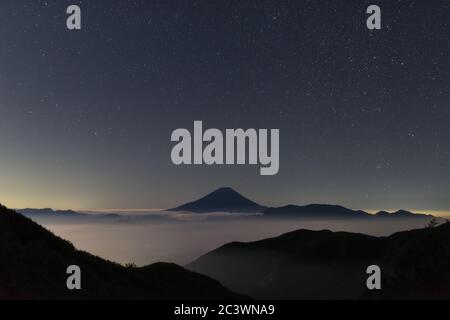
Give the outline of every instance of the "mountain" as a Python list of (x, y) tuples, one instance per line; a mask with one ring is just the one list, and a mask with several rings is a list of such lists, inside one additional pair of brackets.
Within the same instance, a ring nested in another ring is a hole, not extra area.
[[(28, 218), (0, 205), (0, 299), (240, 299), (245, 297), (231, 292), (214, 279), (184, 269), (174, 264), (159, 263), (140, 268), (136, 267), (126, 267), (105, 260), (85, 252), (76, 250), (72, 244), (54, 235)], [(82, 281), (82, 290), (75, 290), (71, 291), (66, 288), (67, 275), (66, 270), (69, 265), (77, 265), (81, 267)]]
[(16, 211), (24, 215), (29, 217), (32, 216), (53, 216), (51, 217), (62, 216), (66, 217), (70, 216), (75, 217), (79, 217), (86, 216), (86, 214), (84, 214), (71, 210), (54, 210), (49, 208), (39, 209), (26, 208), (22, 209), (16, 209)]
[(39, 209), (26, 208), (24, 209), (16, 209), (17, 212), (31, 219), (41, 225), (49, 224), (68, 223), (95, 223), (106, 222), (111, 223), (120, 222), (124, 222), (128, 221), (131, 217), (121, 215), (112, 213), (81, 213), (76, 211), (70, 210), (54, 210), (49, 208)]
[[(273, 238), (248, 243), (232, 242), (208, 253), (188, 265), (187, 268), (216, 278), (228, 287), (256, 298), (271, 299), (450, 299), (450, 222), (434, 227), (396, 233), (388, 237), (374, 237), (361, 234), (342, 232), (298, 230)], [(366, 267), (373, 264), (380, 266), (382, 273), (382, 290), (369, 291), (366, 287)]]
[(203, 197), (195, 201), (187, 203), (172, 209), (168, 211), (187, 211), (196, 213), (217, 212), (246, 213), (259, 213), (267, 208), (254, 202), (243, 196), (231, 188), (227, 187), (223, 187), (218, 189)]
[(384, 211), (380, 211), (374, 215), (361, 210), (352, 210), (339, 205), (319, 204), (311, 204), (309, 205), (300, 206), (294, 205), (290, 205), (273, 208), (269, 208), (263, 211), (264, 217), (277, 218), (321, 218), (334, 219), (338, 218), (341, 219), (364, 218), (421, 218), (428, 219), (433, 217), (432, 215), (418, 214), (403, 210), (399, 210), (392, 213)]
[(414, 213), (404, 210), (399, 210), (395, 212), (380, 211), (375, 214), (376, 217), (385, 218), (433, 218), (433, 215), (426, 214)]
[(374, 215), (361, 210), (352, 210), (339, 205), (321, 204), (312, 204), (300, 206), (298, 205), (289, 205), (278, 207), (266, 207), (250, 200), (231, 188), (227, 187), (223, 187), (218, 189), (203, 197), (195, 201), (184, 204), (172, 209), (168, 209), (168, 211), (184, 211), (198, 213), (219, 212), (242, 213), (262, 213), (265, 218), (312, 218), (341, 219), (364, 218), (423, 218), (428, 219), (434, 216), (422, 214), (418, 214), (402, 210), (391, 213), (385, 211), (381, 211)]
[(317, 218), (347, 218), (364, 217), (368, 217), (372, 216), (368, 213), (360, 210), (352, 210), (338, 205), (318, 204), (304, 205), (306, 206), (289, 205), (281, 207), (273, 208), (268, 208), (263, 212), (265, 216), (272, 217), (294, 217)]

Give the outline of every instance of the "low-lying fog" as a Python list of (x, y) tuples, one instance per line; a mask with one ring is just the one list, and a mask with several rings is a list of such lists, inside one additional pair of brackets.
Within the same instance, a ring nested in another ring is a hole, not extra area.
[(270, 220), (260, 217), (228, 217), (230, 218), (200, 220), (196, 219), (165, 219), (133, 220), (117, 222), (96, 222), (56, 221), (36, 218), (34, 220), (61, 237), (72, 242), (77, 248), (119, 263), (134, 263), (141, 266), (160, 261), (173, 262), (183, 265), (188, 263), (205, 253), (231, 241), (252, 241), (277, 236), (283, 233), (299, 229), (344, 231), (357, 232), (377, 236), (386, 236), (398, 231), (425, 227), (427, 221), (422, 219), (380, 220), (373, 219), (341, 220)]

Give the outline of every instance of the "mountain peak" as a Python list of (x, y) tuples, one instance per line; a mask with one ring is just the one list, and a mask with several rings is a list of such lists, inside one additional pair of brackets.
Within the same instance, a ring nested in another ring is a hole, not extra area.
[(187, 203), (169, 210), (172, 211), (188, 211), (197, 213), (216, 212), (250, 213), (256, 213), (261, 212), (267, 208), (248, 199), (230, 187), (221, 187), (201, 198), (195, 201)]
[(398, 215), (412, 215), (414, 214), (410, 212), (405, 210), (399, 210), (391, 214)]
[(230, 187), (221, 187), (211, 192), (210, 194), (236, 194), (240, 195), (237, 191)]

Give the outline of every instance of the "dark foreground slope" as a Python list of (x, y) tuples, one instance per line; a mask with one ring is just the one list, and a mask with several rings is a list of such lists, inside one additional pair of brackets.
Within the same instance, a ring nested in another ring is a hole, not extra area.
[[(0, 205), (0, 299), (56, 299), (119, 299), (233, 299), (243, 297), (233, 293), (211, 278), (186, 270), (174, 264), (159, 263), (140, 268), (127, 268), (75, 249), (70, 243), (55, 236), (50, 232), (23, 216)], [(82, 273), (82, 290), (69, 291), (66, 287), (66, 268), (72, 264), (80, 266)]]
[[(230, 288), (257, 298), (294, 299), (346, 299), (373, 298), (384, 299), (422, 298), (431, 299), (450, 299), (450, 222), (437, 227), (397, 233), (389, 237), (373, 237), (360, 234), (341, 232), (299, 230), (270, 239), (247, 243), (229, 243), (201, 257), (189, 265), (188, 268), (214, 277)], [(369, 291), (366, 287), (366, 267), (372, 264), (379, 265), (382, 271), (382, 291)]]

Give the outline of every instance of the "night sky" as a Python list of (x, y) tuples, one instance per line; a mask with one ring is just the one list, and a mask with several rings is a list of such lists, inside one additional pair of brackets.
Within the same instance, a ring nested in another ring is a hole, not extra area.
[[(240, 1), (108, 1), (104, 0), (72, 1), (1, 0), (0, 6), (0, 202), (11, 207), (43, 207), (85, 209), (120, 208), (167, 208), (200, 196), (220, 186), (230, 186), (264, 205), (331, 203), (358, 209), (404, 209), (424, 211), (450, 211), (450, 1), (358, 1), (354, 0)], [(280, 172), (274, 176), (259, 176), (259, 166), (174, 166), (170, 160), (172, 130), (179, 128), (193, 129), (193, 120), (202, 120), (205, 128), (280, 128)], [(82, 31), (69, 31), (66, 27), (66, 7), (71, 4), (80, 5), (82, 12)], [(366, 9), (369, 4), (378, 4), (382, 11), (382, 30), (368, 30)]]

